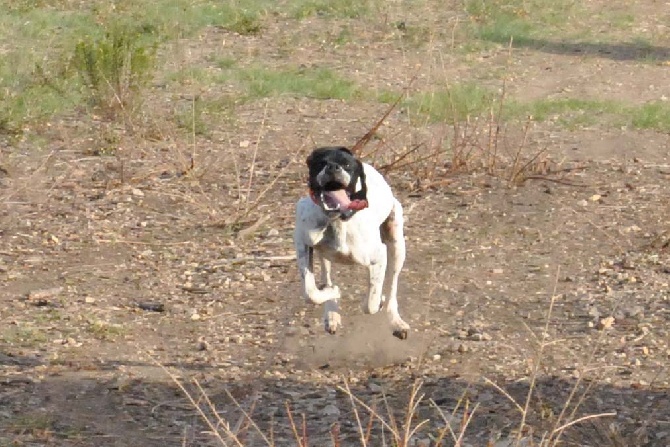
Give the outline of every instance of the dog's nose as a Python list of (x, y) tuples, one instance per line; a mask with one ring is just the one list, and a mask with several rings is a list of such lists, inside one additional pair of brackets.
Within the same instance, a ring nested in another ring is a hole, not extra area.
[(328, 163), (326, 167), (326, 173), (331, 174), (337, 172), (340, 168), (340, 166), (338, 164), (334, 163)]

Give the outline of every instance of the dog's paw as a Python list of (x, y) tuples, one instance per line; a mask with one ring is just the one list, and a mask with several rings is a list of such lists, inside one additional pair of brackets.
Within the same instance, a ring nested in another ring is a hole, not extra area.
[(403, 340), (407, 339), (408, 335), (408, 330), (404, 329), (402, 330), (394, 330), (393, 332), (393, 336), (401, 340)]
[(341, 318), (340, 314), (336, 311), (326, 311), (324, 317), (324, 325), (325, 331), (331, 334), (335, 334), (338, 329), (342, 325)]
[(331, 286), (328, 286), (324, 287), (324, 291), (329, 294), (329, 299), (332, 300), (336, 300), (340, 299), (341, 296), (339, 287), (335, 285)]
[(401, 340), (407, 339), (410, 330), (410, 326), (402, 320), (397, 320), (391, 321), (391, 325), (393, 329), (393, 336)]

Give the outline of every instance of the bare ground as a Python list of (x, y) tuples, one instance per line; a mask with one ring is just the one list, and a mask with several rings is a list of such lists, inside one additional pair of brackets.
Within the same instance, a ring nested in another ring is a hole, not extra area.
[[(163, 121), (151, 119), (141, 125), (153, 132), (133, 133), (91, 118), (71, 117), (39, 130), (40, 137), (2, 147), (0, 253), (0, 445), (107, 446), (214, 445), (206, 426), (163, 367), (187, 381), (196, 378), (224, 418), (237, 422), (242, 409), (256, 402), (252, 417), (266, 434), (273, 428), (276, 445), (295, 445), (284, 402), (297, 418), (304, 413), (310, 445), (327, 445), (331, 428), (338, 421), (343, 445), (359, 445), (350, 398), (338, 388), (348, 379), (354, 394), (389, 419), (389, 411), (402, 420), (413, 383), (421, 379), (425, 396), (414, 422), (430, 419), (415, 438), (426, 439), (446, 424), (436, 405), (459, 426), (465, 404), (476, 412), (466, 432), (466, 442), (475, 447), (514, 435), (521, 418), (517, 407), (491, 383), (495, 383), (524, 406), (534, 367), (539, 366), (525, 437), (541, 435), (586, 414), (615, 413), (570, 426), (562, 439), (569, 445), (670, 445), (670, 258), (668, 217), (670, 210), (670, 137), (662, 133), (600, 127), (569, 131), (550, 121), (532, 126), (527, 147), (532, 152), (545, 148), (559, 166), (572, 168), (560, 180), (533, 179), (518, 187), (479, 172), (449, 176), (439, 187), (418, 188), (412, 173), (393, 171), (388, 175), (407, 211), (408, 261), (401, 277), (400, 310), (413, 329), (407, 342), (392, 338), (383, 315), (363, 316), (357, 306), (364, 291), (364, 271), (338, 268), (336, 280), (343, 289), (344, 330), (335, 336), (323, 334), (319, 310), (305, 306), (299, 295), (291, 241), (293, 202), (304, 192), (303, 153), (315, 144), (352, 144), (383, 111), (384, 106), (367, 103), (283, 98), (238, 107), (235, 125), (223, 125), (193, 144)], [(585, 48), (572, 52), (541, 45), (522, 48), (509, 63), (506, 49), (466, 63), (427, 63), (425, 49), (403, 46), (380, 26), (360, 29), (366, 44), (329, 47), (309, 38), (291, 53), (291, 62), (338, 67), (371, 89), (402, 88), (420, 62), (420, 85), (480, 75), (505, 65), (509, 71), (509, 92), (534, 98), (571, 92), (619, 96), (634, 103), (670, 95), (667, 67), (639, 61), (631, 48)], [(273, 62), (282, 38), (303, 32), (325, 33), (338, 23), (305, 21), (297, 31), (276, 22), (259, 37), (240, 37), (212, 29), (198, 41), (180, 42), (176, 52), (184, 63), (208, 67), (208, 57), (221, 51)], [(451, 131), (414, 124), (401, 109), (391, 116), (383, 132), (408, 143)], [(254, 200), (268, 186), (268, 192), (239, 229), (220, 225), (241, 207), (240, 192)], [(193, 94), (187, 85), (154, 96), (150, 105), (157, 111)], [(376, 420), (371, 445), (381, 445), (390, 433)], [(114, 145), (116, 157), (91, 156), (95, 149)], [(252, 427), (245, 436), (248, 445), (266, 445)], [(512, 152), (519, 140), (512, 128), (504, 140)], [(193, 153), (194, 171), (180, 175)], [(216, 88), (198, 93), (213, 96), (226, 93)], [(436, 45), (435, 54), (458, 59)], [(355, 70), (347, 64), (356, 57), (361, 61)], [(540, 341), (551, 341), (537, 357)]]

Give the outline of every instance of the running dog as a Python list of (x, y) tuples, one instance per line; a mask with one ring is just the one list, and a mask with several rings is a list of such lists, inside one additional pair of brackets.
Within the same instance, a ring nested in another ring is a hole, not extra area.
[[(314, 150), (307, 160), (309, 172), (309, 197), (300, 197), (296, 207), (296, 222), (294, 236), (298, 267), (302, 281), (302, 291), (307, 303), (324, 304), (324, 325), (327, 332), (334, 334), (342, 324), (339, 307), (340, 290), (331, 280), (331, 263), (356, 264), (367, 267), (369, 271), (369, 293), (362, 301), (363, 313), (374, 314), (385, 305), (394, 336), (403, 339), (407, 338), (410, 327), (399, 315), (397, 297), (398, 278), (404, 263), (406, 252), (403, 230), (404, 222), (402, 207), (384, 178), (374, 167), (359, 160), (346, 147), (325, 147)], [(321, 267), (321, 284), (317, 286), (314, 271), (314, 252), (319, 256)]]

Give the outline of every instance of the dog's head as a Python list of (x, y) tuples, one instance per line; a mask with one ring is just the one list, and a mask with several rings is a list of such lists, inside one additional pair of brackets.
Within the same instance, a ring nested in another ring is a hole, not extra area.
[(313, 199), (326, 214), (333, 216), (338, 215), (345, 220), (352, 216), (355, 212), (367, 207), (367, 190), (363, 165), (346, 147), (325, 147), (314, 150), (307, 160), (309, 171), (309, 183), (310, 193)]

